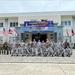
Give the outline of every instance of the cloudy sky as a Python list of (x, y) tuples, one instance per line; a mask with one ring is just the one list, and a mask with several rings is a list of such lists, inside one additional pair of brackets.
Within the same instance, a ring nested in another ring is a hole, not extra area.
[(25, 12), (23, 13), (28, 12), (44, 12), (57, 11), (75, 11), (75, 0), (0, 0), (0, 13), (16, 13)]

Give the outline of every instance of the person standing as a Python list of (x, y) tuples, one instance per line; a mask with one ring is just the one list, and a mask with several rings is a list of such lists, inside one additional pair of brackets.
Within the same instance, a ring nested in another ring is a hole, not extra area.
[(64, 47), (66, 50), (67, 46), (70, 47), (69, 42), (68, 43), (67, 38), (64, 43)]
[(72, 41), (70, 39), (69, 45), (70, 43), (70, 48), (72, 49), (74, 45)]
[(32, 43), (33, 46), (36, 46), (37, 43), (35, 39), (34, 39)]
[(38, 48), (40, 46), (41, 48), (41, 44), (40, 40), (38, 40), (37, 45)]

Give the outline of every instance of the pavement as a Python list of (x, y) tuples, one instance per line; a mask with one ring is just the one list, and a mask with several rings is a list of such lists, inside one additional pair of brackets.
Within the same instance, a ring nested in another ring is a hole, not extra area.
[(75, 50), (73, 50), (73, 55), (70, 57), (20, 57), (22, 56), (14, 57), (16, 56), (11, 57), (10, 55), (0, 55), (0, 75), (75, 75)]
[(0, 75), (75, 75), (75, 64), (57, 64), (43, 63), (0, 63)]

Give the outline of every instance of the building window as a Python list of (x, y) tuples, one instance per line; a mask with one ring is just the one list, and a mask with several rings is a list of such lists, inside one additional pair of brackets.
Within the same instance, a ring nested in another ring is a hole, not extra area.
[(13, 27), (15, 27), (15, 22), (13, 22)]
[(61, 21), (61, 25), (64, 26), (65, 25), (65, 21)]
[(43, 19), (40, 21), (47, 21), (47, 19)]
[(3, 38), (4, 37), (0, 36), (0, 40), (3, 40)]
[(61, 21), (61, 25), (63, 26), (67, 26), (65, 25), (70, 26), (71, 25), (71, 21)]
[(18, 22), (16, 22), (16, 26), (18, 26)]
[(71, 25), (71, 21), (68, 21), (68, 25), (70, 26)]
[(0, 27), (3, 27), (3, 22), (1, 22), (0, 25)]
[(50, 34), (50, 36), (53, 36), (53, 34)]
[(65, 21), (65, 25), (67, 25), (67, 21)]
[(10, 27), (17, 27), (18, 26), (18, 22), (10, 22)]
[(12, 27), (12, 22), (10, 22), (10, 27)]

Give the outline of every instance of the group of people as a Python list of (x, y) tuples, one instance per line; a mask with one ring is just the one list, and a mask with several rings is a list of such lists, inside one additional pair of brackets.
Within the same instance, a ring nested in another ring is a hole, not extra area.
[(29, 43), (26, 39), (24, 43), (23, 41), (23, 39), (20, 43), (19, 42), (17, 46), (16, 42), (13, 42), (12, 46), (11, 55), (12, 56), (52, 56), (52, 57), (56, 56), (60, 56), (64, 57), (65, 56), (69, 56), (69, 58), (72, 54), (73, 43), (71, 41), (69, 42), (66, 40), (64, 43), (63, 41), (59, 42), (61, 41), (55, 42), (51, 40), (49, 42), (48, 38), (45, 43), (43, 39), (42, 41), (42, 43), (39, 39), (37, 43), (35, 39), (33, 41), (29, 41)]

